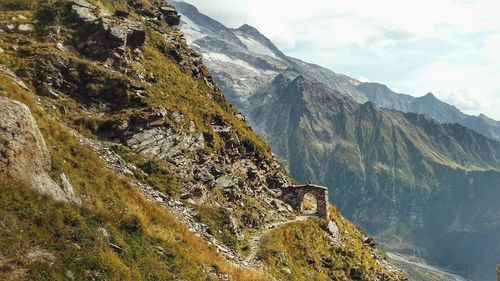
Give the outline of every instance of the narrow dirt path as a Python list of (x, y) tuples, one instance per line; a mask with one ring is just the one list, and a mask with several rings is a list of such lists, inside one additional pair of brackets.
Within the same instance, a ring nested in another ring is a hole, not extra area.
[(256, 231), (249, 240), (250, 248), (250, 253), (246, 258), (228, 247), (219, 241), (208, 232), (208, 227), (195, 219), (195, 211), (183, 205), (183, 204), (156, 190), (152, 187), (140, 181), (131, 178), (137, 168), (133, 165), (125, 161), (111, 149), (111, 143), (89, 139), (72, 129), (67, 127), (67, 128), (80, 143), (92, 149), (109, 168), (130, 179), (140, 190), (147, 197), (170, 210), (176, 216), (185, 223), (189, 230), (198, 235), (210, 244), (214, 246), (221, 255), (225, 257), (230, 264), (237, 266), (260, 268), (267, 273), (265, 266), (256, 259), (260, 244), (263, 237), (271, 231), (281, 226), (295, 222), (307, 220), (310, 216), (298, 216), (292, 220), (277, 222), (263, 226), (260, 230)]
[(258, 263), (256, 259), (260, 244), (263, 237), (272, 230), (284, 225), (299, 221), (303, 221), (308, 219), (310, 217), (306, 216), (299, 216), (292, 220), (285, 221), (273, 223), (266, 226), (253, 235), (249, 241), (250, 247), (250, 254), (245, 258), (245, 262), (248, 264), (254, 264)]

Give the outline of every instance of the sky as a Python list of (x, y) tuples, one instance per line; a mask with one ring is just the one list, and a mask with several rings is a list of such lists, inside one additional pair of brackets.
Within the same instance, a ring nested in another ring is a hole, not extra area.
[(272, 41), (286, 54), (308, 62), (315, 63), (365, 82), (378, 82), (386, 84), (394, 91), (417, 96), (432, 92), (439, 98), (469, 114), (483, 113), (500, 121), (500, 15), (500, 0), (379, 0), (375, 1), (355, 0), (186, 0), (204, 13), (229, 27), (238, 27), (245, 23), (254, 26)]

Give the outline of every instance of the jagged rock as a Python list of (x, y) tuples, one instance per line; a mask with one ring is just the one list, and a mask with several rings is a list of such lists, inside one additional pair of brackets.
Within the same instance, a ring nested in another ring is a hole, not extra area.
[(73, 2), (74, 4), (79, 6), (82, 7), (90, 9), (96, 9), (96, 6), (93, 5), (84, 0), (73, 0)]
[(372, 248), (375, 248), (377, 245), (375, 241), (372, 237), (365, 237), (363, 241), (364, 244)]
[(218, 178), (216, 181), (216, 186), (222, 188), (226, 188), (235, 186), (237, 182), (237, 180), (233, 175), (229, 174)]
[(0, 54), (4, 53), (4, 48), (3, 50), (0, 46)]
[(0, 97), (0, 134), (0, 176), (10, 178), (27, 183), (35, 190), (41, 193), (47, 194), (57, 201), (70, 202), (78, 204), (82, 202), (75, 195), (68, 180), (67, 185), (63, 190), (50, 178), (49, 173), (51, 169), (51, 159), (43, 137), (37, 126), (36, 122), (27, 106), (16, 101), (13, 101), (6, 98)]
[(110, 17), (107, 12), (96, 7), (83, 0), (73, 1), (72, 10), (77, 20), (86, 25), (91, 32), (82, 32), (81, 36), (75, 44), (80, 52), (85, 55), (101, 61), (105, 61), (107, 66), (114, 68), (123, 72), (130, 72), (130, 60), (138, 60), (142, 58), (142, 51), (140, 51), (144, 44), (146, 37), (146, 33), (139, 22), (123, 17)]
[(162, 14), (164, 19), (169, 25), (176, 26), (180, 24), (180, 15), (178, 15), (176, 10), (174, 8), (166, 6), (163, 6), (159, 8), (159, 9)]
[(127, 19), (111, 18), (102, 18), (100, 26), (104, 32), (108, 34), (107, 39), (112, 41), (107, 42), (111, 46), (115, 48), (127, 46), (131, 49), (142, 47), (145, 41), (146, 35), (144, 30), (141, 26), (139, 22)]
[(341, 243), (341, 235), (340, 230), (335, 222), (330, 220), (327, 226), (327, 231), (335, 244), (340, 245)]
[(211, 182), (215, 180), (215, 177), (205, 168), (201, 169), (199, 169), (195, 170), (194, 175), (196, 180), (198, 180), (202, 182), (207, 183)]
[(62, 43), (57, 43), (56, 46), (57, 49), (61, 51), (67, 51), (67, 50)]
[(38, 93), (39, 95), (48, 97), (56, 99), (60, 98), (59, 94), (48, 84), (47, 83), (43, 83), (40, 87), (38, 91)]
[(198, 133), (194, 135), (182, 133), (175, 133), (172, 128), (156, 127), (139, 133), (132, 136), (132, 138), (127, 141), (127, 145), (137, 152), (139, 152), (155, 159), (161, 159), (172, 160), (177, 156), (187, 153), (199, 151), (204, 148), (203, 135)]
[(73, 4), (71, 8), (74, 14), (81, 20), (86, 23), (91, 23), (96, 22), (98, 18), (95, 13), (96, 13), (97, 7), (91, 4), (84, 0), (75, 0), (73, 1), (74, 5)]

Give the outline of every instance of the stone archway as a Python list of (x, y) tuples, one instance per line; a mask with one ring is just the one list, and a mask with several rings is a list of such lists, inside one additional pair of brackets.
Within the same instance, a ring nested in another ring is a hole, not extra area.
[(324, 219), (328, 219), (328, 188), (321, 186), (309, 184), (305, 185), (301, 185), (285, 186), (281, 188), (282, 192), (281, 196), (281, 200), (290, 205), (294, 210), (306, 215), (310, 214), (305, 213), (302, 206), (303, 206), (304, 197), (306, 197), (306, 194), (311, 194), (316, 200), (316, 212), (309, 215), (315, 215)]

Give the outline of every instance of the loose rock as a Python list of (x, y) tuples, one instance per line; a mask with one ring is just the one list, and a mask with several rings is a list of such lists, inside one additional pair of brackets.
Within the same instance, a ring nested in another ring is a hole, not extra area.
[(35, 26), (32, 24), (20, 24), (18, 27), (18, 29), (20, 32), (27, 33), (33, 32), (35, 30)]

